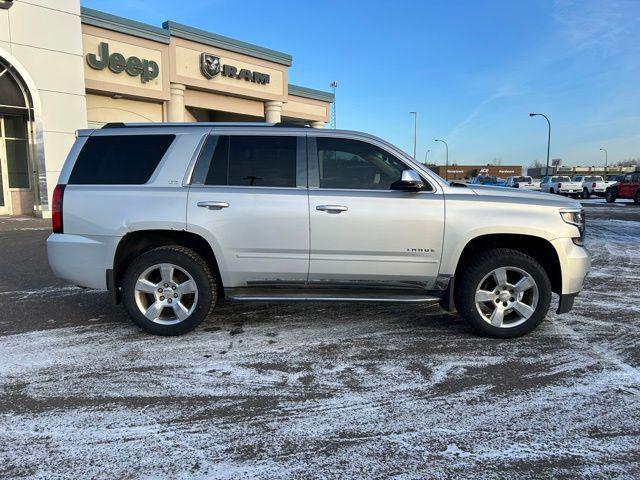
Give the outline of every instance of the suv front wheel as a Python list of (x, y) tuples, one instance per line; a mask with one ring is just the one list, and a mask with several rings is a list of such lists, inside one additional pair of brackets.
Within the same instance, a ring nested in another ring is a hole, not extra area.
[(616, 197), (615, 193), (611, 190), (606, 190), (605, 193), (605, 199), (607, 203), (613, 203), (616, 201)]
[(457, 309), (464, 319), (483, 335), (500, 338), (514, 338), (531, 332), (542, 322), (549, 308), (551, 299), (551, 285), (547, 274), (542, 266), (533, 258), (516, 250), (501, 248), (488, 251), (475, 256), (462, 271), (455, 290), (455, 301)]
[(211, 269), (203, 259), (190, 249), (177, 246), (166, 246), (153, 249), (142, 254), (133, 261), (126, 270), (122, 286), (123, 303), (134, 322), (148, 333), (165, 336), (181, 335), (195, 329), (209, 314), (215, 304), (217, 295), (215, 278)]

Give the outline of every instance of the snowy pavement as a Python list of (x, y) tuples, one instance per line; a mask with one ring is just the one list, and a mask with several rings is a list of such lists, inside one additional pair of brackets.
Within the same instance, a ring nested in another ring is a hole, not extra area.
[(0, 278), (0, 478), (346, 478), (639, 478), (640, 471), (640, 207), (587, 201), (587, 246), (593, 254), (593, 268), (571, 314), (550, 317), (531, 336), (505, 342), (474, 336), (456, 316), (445, 314), (435, 306), (413, 305), (242, 304), (223, 306), (196, 332), (179, 338), (160, 338), (143, 334), (130, 324), (121, 309), (111, 305), (107, 294), (64, 285), (49, 274), (42, 246), (47, 234), (45, 222), (0, 219), (0, 270), (11, 273)]

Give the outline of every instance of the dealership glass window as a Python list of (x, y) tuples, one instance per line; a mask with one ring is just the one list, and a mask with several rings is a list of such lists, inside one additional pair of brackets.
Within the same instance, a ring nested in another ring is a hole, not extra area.
[[(297, 138), (293, 136), (219, 136), (213, 149), (209, 168), (204, 184), (211, 185), (272, 187), (296, 187), (296, 162)], [(216, 138), (212, 137), (211, 144)]]
[(69, 184), (94, 184), (131, 185), (143, 184), (148, 181), (171, 144), (175, 138), (175, 135), (111, 135), (103, 136), (89, 137), (78, 156), (69, 179)]
[(28, 144), (26, 139), (5, 139), (7, 156), (8, 180), (9, 188), (23, 188), (28, 189), (30, 186), (30, 180), (28, 156)]
[(30, 179), (27, 135), (26, 126), (26, 120), (23, 116), (15, 115), (5, 115), (0, 118), (1, 133), (4, 138), (4, 144), (7, 164), (8, 188), (30, 188)]
[(392, 155), (378, 147), (358, 140), (326, 137), (317, 137), (317, 145), (319, 184), (320, 188), (348, 189), (389, 190), (394, 182), (400, 180), (403, 170), (408, 168), (404, 163)]

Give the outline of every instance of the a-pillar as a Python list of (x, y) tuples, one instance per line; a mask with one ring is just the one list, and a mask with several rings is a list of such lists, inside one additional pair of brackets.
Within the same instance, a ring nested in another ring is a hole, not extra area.
[(185, 108), (184, 93), (186, 89), (185, 85), (174, 83), (170, 83), (170, 99), (168, 103), (167, 113), (169, 122), (185, 122)]
[(281, 121), (282, 108), (283, 102), (277, 101), (268, 101), (264, 103), (265, 117), (265, 121), (268, 123), (280, 123)]

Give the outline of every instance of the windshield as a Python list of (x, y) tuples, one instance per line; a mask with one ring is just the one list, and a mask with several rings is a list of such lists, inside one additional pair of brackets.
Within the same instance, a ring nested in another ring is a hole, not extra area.
[(519, 177), (514, 177), (513, 181), (516, 182), (520, 183), (521, 182), (526, 183), (530, 183), (532, 182), (532, 178), (531, 177), (521, 176)]
[(590, 182), (599, 182), (603, 181), (603, 178), (600, 176), (588, 176), (590, 177), (585, 177), (585, 181)]
[(552, 178), (552, 182), (569, 182), (571, 181), (569, 177), (565, 176), (562, 176), (558, 177), (554, 177)]

